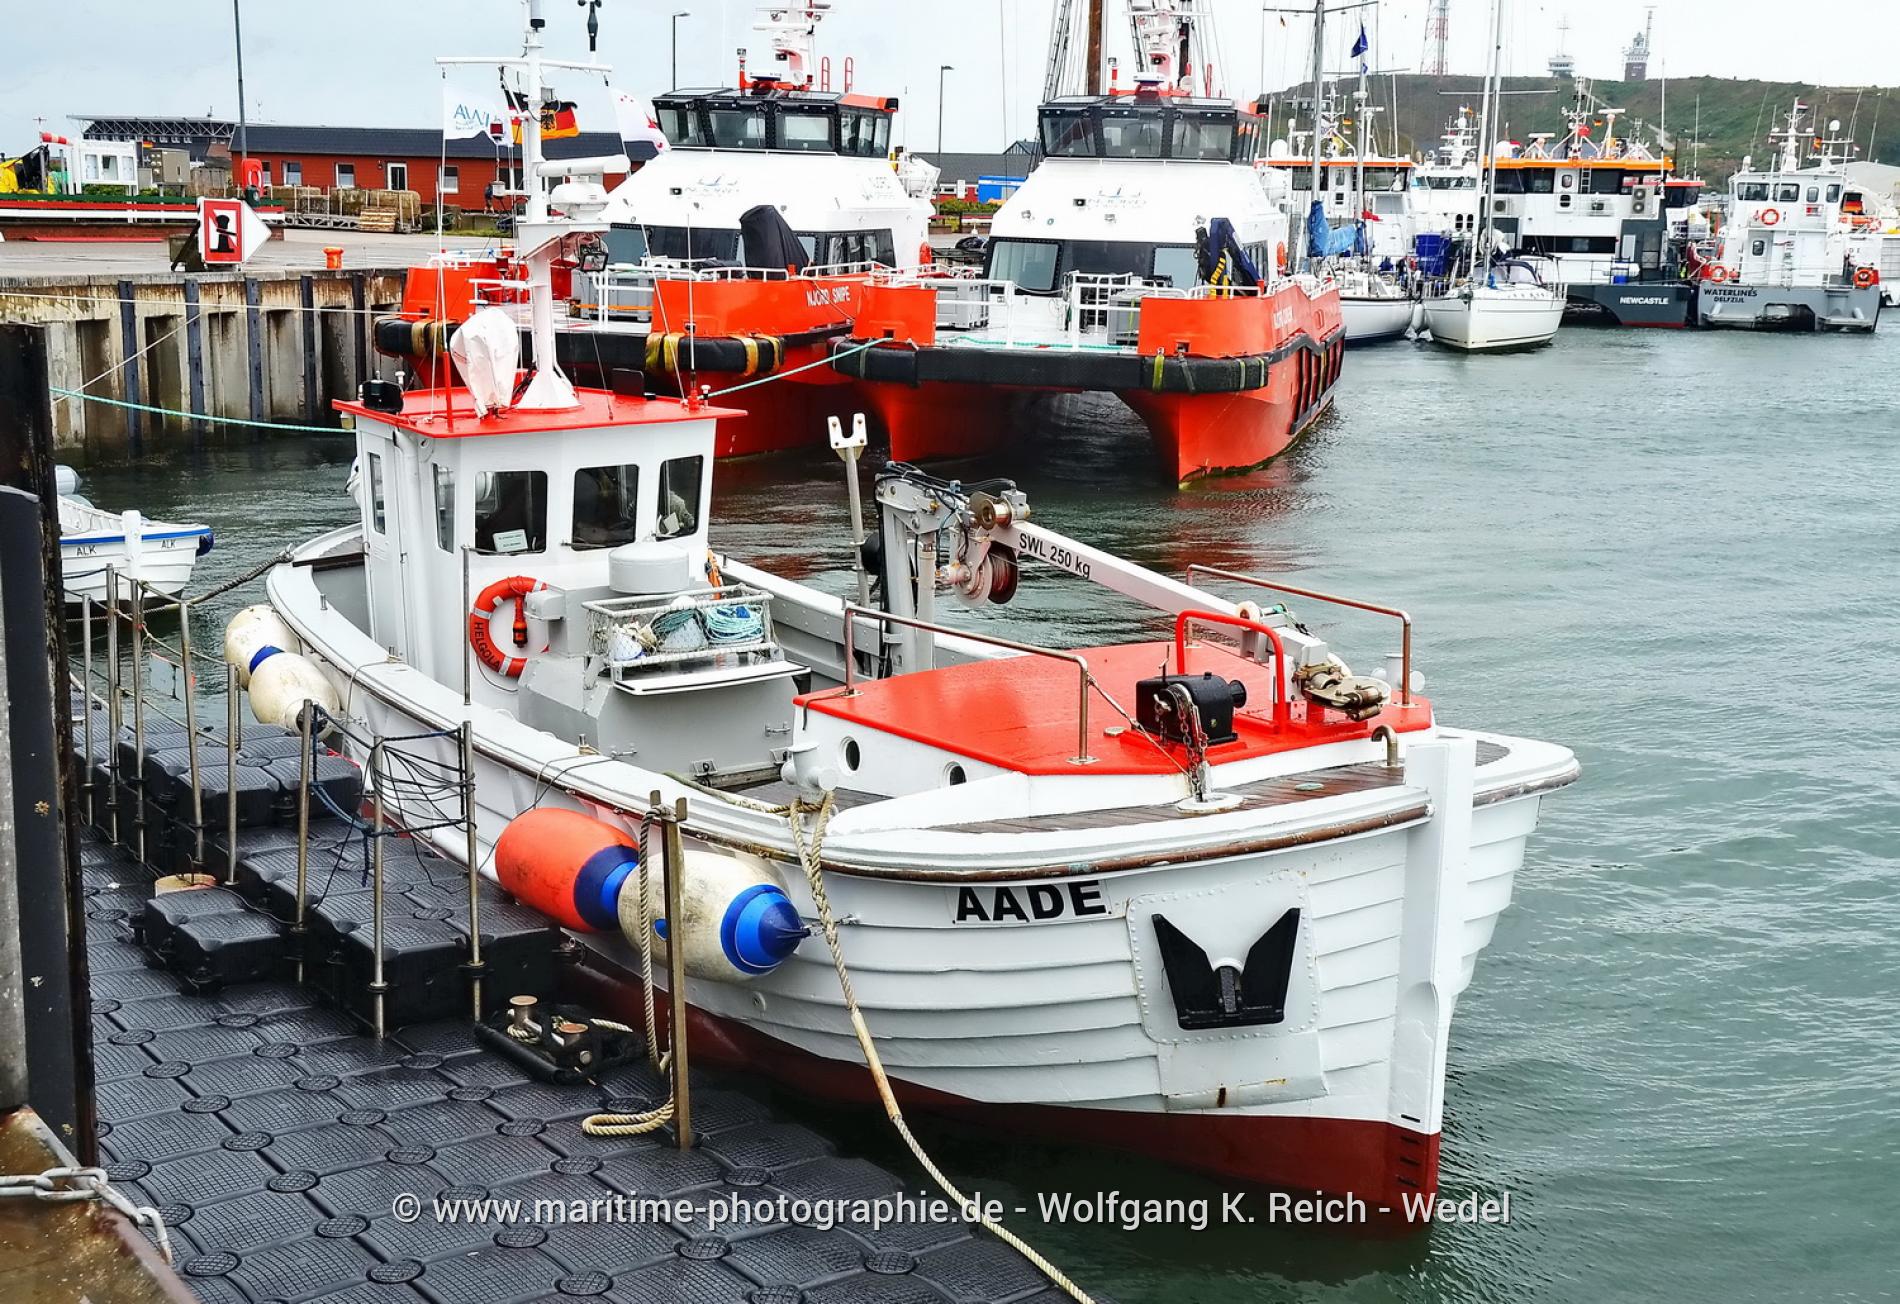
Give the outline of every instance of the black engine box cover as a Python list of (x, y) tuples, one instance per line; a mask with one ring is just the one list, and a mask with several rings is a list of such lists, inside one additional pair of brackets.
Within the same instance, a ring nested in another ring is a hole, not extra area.
[(1176, 685), (1184, 687), (1197, 709), (1207, 744), (1212, 745), (1235, 741), (1237, 737), (1234, 727), (1235, 714), (1247, 701), (1247, 686), (1239, 680), (1228, 681), (1208, 672), (1197, 675), (1167, 674), (1138, 680), (1136, 691), (1136, 720), (1142, 728), (1168, 741), (1184, 744), (1190, 740), (1187, 723), (1176, 709), (1169, 690)]

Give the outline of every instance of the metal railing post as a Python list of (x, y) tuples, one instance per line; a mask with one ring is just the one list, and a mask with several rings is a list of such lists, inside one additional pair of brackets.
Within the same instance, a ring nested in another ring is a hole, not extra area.
[(1187, 582), (1192, 586), (1196, 572), (1270, 591), (1328, 603), (1346, 608), (1396, 618), (1402, 625), (1401, 678), (1403, 682), (1397, 686), (1399, 704), (1408, 705), (1412, 702), (1411, 681), (1413, 639), (1411, 618), (1404, 610), (1299, 587), (1196, 562), (1188, 565), (1186, 572)]
[(480, 931), (479, 854), (472, 721), (463, 720), (459, 738), (466, 824), (470, 955), (468, 966), (471, 978), (472, 1017), (478, 1022), (482, 1019), (484, 962), (482, 956)]
[(110, 835), (114, 845), (121, 845), (120, 808), (121, 783), (118, 741), (123, 722), (121, 695), (121, 671), (118, 632), (117, 597), (117, 574), (115, 568), (108, 566), (105, 571), (107, 586), (107, 657), (108, 725), (110, 735), (107, 752), (107, 770), (111, 791), (110, 796), (111, 820)]
[(204, 819), (194, 690), (193, 686), (190, 623), (190, 603), (181, 600), (178, 605), (180, 624), (180, 672), (183, 680), (184, 710), (192, 803), (192, 818), (195, 841), (195, 851), (192, 862), (194, 871), (202, 869), (205, 859)]
[(84, 762), (83, 779), (84, 806), (87, 825), (96, 826), (94, 766), (96, 762), (94, 751), (92, 677), (93, 673), (92, 602), (89, 596), (81, 595), (82, 613), (83, 670), (82, 687), (82, 735)]
[(671, 1086), (674, 1108), (675, 1147), (684, 1151), (693, 1147), (689, 1081), (686, 984), (684, 948), (679, 942), (683, 921), (682, 905), (683, 847), (680, 829), (687, 816), (687, 801), (680, 797), (670, 813), (661, 803), (661, 794), (656, 790), (651, 795), (651, 807), (663, 824), (663, 886), (668, 924), (667, 962), (669, 989), (669, 1033)]
[(313, 725), (314, 709), (307, 698), (299, 712), (300, 759), (299, 775), (296, 861), (296, 900), (293, 925), (290, 930), (295, 950), (295, 963), (298, 982), (303, 982), (305, 964), (304, 943), (308, 881), (309, 815), (313, 761)]
[[(462, 610), (464, 623), (472, 613), (472, 602), (470, 574), (470, 548), (464, 544), (460, 550), (461, 558)], [(464, 636), (459, 640), (462, 650), (461, 661), (463, 706), (471, 705), (472, 677), (470, 658), (472, 654), (469, 637)]]
[(226, 687), (227, 746), (226, 765), (227, 796), (226, 801), (226, 886), (234, 884), (238, 852), (237, 759), (241, 726), (240, 693), (237, 666), (227, 664)]
[(371, 747), (367, 774), (374, 794), (371, 844), (373, 973), (369, 989), (373, 997), (373, 1035), (380, 1040), (385, 1036), (385, 997), (388, 987), (385, 977), (383, 948), (384, 934), (384, 860), (383, 845), (385, 825), (384, 794), (381, 787), (383, 743), (379, 738)]
[(144, 581), (136, 576), (132, 579), (131, 631), (132, 635), (132, 696), (135, 766), (131, 784), (136, 800), (135, 823), (137, 856), (142, 864), (147, 861), (147, 817), (143, 768), (146, 759), (145, 746), (143, 687), (144, 669)]

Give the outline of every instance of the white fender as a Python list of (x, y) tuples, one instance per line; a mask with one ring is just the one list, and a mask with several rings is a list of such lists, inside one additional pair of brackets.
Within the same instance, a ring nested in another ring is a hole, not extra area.
[(311, 701), (330, 714), (340, 713), (340, 703), (335, 687), (311, 659), (299, 653), (279, 651), (261, 660), (250, 676), (249, 691), (252, 714), (262, 723), (273, 724), (292, 732), (299, 729), (299, 714), (305, 701)]
[[(769, 972), (791, 954), (806, 932), (772, 865), (757, 856), (688, 849), (681, 891), (681, 931), (684, 965), (689, 976), (719, 982), (747, 981)], [(674, 932), (665, 918), (664, 877), (659, 862), (659, 841), (656, 836), (649, 845), (655, 860), (649, 881), (649, 908), (654, 921), (655, 966), (665, 965), (668, 939)], [(637, 873), (623, 883), (617, 902), (622, 933), (637, 947), (639, 939), (639, 883)]]
[(265, 647), (274, 647), (284, 652), (298, 653), (302, 651), (301, 642), (285, 621), (267, 604), (258, 604), (240, 610), (227, 625), (224, 638), (224, 660), (236, 669), (240, 685), (248, 687), (254, 662), (259, 660), (259, 654)]

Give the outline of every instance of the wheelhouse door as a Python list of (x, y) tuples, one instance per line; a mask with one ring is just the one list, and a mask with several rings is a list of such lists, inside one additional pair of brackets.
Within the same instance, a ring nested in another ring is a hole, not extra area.
[(402, 496), (397, 490), (399, 471), (397, 450), (392, 440), (368, 429), (362, 434), (359, 497), (363, 513), (363, 535), (372, 635), (378, 642), (408, 659), (412, 653), (407, 622), (408, 598), (403, 562)]

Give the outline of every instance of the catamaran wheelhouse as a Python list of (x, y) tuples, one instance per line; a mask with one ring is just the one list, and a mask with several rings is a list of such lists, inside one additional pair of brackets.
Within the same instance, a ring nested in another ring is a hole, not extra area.
[(1796, 101), (1783, 128), (1771, 137), (1782, 145), (1774, 167), (1757, 170), (1749, 159), (1730, 180), (1727, 219), (1715, 257), (1697, 264), (1697, 313), (1703, 326), (1791, 330), (1864, 332), (1874, 330), (1883, 304), (1880, 269), (1855, 259), (1870, 252), (1853, 241), (1851, 224), (1843, 220), (1842, 206), (1847, 190), (1846, 161), (1853, 148), (1851, 141), (1823, 137), (1803, 125), (1808, 106)]

